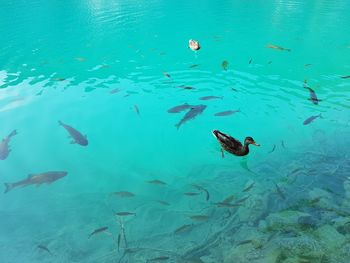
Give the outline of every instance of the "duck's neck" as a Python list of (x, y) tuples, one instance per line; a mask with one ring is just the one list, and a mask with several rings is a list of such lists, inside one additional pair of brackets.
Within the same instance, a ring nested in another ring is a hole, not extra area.
[(248, 143), (244, 143), (243, 149), (244, 153), (248, 154), (249, 152), (249, 144)]

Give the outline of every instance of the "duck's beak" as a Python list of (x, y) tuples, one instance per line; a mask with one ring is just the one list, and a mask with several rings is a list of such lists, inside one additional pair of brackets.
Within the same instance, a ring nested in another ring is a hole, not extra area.
[(252, 144), (259, 147), (261, 145), (259, 144), (258, 144), (254, 141)]

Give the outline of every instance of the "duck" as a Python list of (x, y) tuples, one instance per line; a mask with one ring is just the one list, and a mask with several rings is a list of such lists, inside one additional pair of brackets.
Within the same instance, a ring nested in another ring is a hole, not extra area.
[(244, 156), (248, 154), (249, 152), (249, 145), (251, 144), (256, 146), (260, 146), (260, 144), (257, 144), (252, 137), (249, 136), (245, 138), (244, 143), (244, 145), (238, 140), (218, 130), (213, 130), (212, 132), (214, 136), (218, 141), (220, 144), (222, 148), (222, 155), (224, 158), (223, 150), (224, 150), (234, 155), (239, 156)]
[(200, 49), (200, 45), (198, 41), (191, 39), (189, 41), (189, 47), (191, 50), (196, 51)]

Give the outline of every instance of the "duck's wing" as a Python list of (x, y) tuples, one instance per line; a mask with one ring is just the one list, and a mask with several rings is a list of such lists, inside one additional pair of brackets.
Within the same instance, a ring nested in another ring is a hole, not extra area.
[(217, 130), (213, 131), (213, 133), (214, 135), (220, 143), (225, 145), (231, 148), (238, 149), (236, 148), (241, 148), (242, 146), (241, 142), (232, 137)]

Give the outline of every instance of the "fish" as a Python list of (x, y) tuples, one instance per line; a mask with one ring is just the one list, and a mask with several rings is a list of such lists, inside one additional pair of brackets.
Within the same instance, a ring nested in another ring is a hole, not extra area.
[(232, 87), (231, 86), (231, 90), (237, 92), (238, 92), (238, 90)]
[(250, 243), (254, 240), (243, 240), (239, 242), (238, 241), (237, 246), (238, 246)]
[(226, 116), (231, 115), (235, 113), (240, 112), (240, 110), (229, 110), (227, 111), (219, 112), (214, 114), (214, 116)]
[(189, 67), (190, 68), (194, 68), (199, 66), (199, 64), (194, 64)]
[(232, 204), (234, 203), (222, 202), (215, 202), (217, 203), (212, 203), (215, 205), (219, 207), (226, 207), (228, 208), (240, 206), (242, 204), (236, 203)]
[(268, 43), (267, 48), (274, 49), (282, 51), (286, 51), (290, 52), (291, 50), (292, 49), (288, 49), (280, 46), (269, 44)]
[(201, 193), (195, 192), (188, 192), (184, 193), (184, 195), (191, 196), (196, 196), (200, 194)]
[(119, 233), (118, 235), (118, 239), (117, 243), (118, 247), (118, 253), (120, 249), (120, 247), (121, 236)]
[(285, 149), (286, 149), (283, 139), (281, 142), (281, 146)]
[(173, 107), (167, 110), (168, 113), (178, 113), (188, 109), (192, 107), (192, 106), (186, 103), (184, 103), (184, 104), (176, 106)]
[(250, 196), (251, 195), (246, 195), (248, 196), (243, 197), (240, 199), (236, 201), (236, 204), (242, 203), (247, 200)]
[(190, 120), (195, 118), (195, 117), (199, 115), (205, 110), (207, 106), (205, 105), (198, 105), (196, 106), (192, 106), (190, 109), (180, 121), (180, 122), (175, 125), (177, 128), (178, 129), (179, 129), (181, 125)]
[(178, 228), (174, 231), (174, 234), (180, 234), (190, 231), (193, 227), (193, 225), (191, 224), (187, 224), (183, 225)]
[(110, 94), (114, 94), (120, 91), (118, 90), (120, 89), (116, 88), (114, 89), (109, 92)]
[(67, 80), (65, 78), (57, 77), (53, 78), (52, 79), (52, 80), (57, 81), (62, 81)]
[(177, 86), (177, 88), (183, 88), (181, 89), (191, 90), (195, 89), (195, 88), (191, 86), (179, 85), (181, 86)]
[(231, 203), (235, 198), (235, 196), (233, 195), (231, 195), (229, 196), (222, 201), (222, 203)]
[(276, 191), (281, 198), (285, 200), (286, 198), (286, 197), (282, 190), (277, 184), (278, 183), (275, 183), (276, 189)]
[(130, 198), (135, 196), (135, 194), (127, 191), (121, 191), (117, 192), (114, 192), (110, 194), (116, 195), (122, 198)]
[(89, 239), (94, 235), (101, 233), (109, 229), (107, 228), (109, 227), (103, 227), (99, 228), (90, 233), (90, 235), (88, 236), (88, 240)]
[(242, 191), (243, 192), (247, 192), (253, 188), (255, 184), (255, 182), (253, 181), (249, 182), (248, 183)]
[(229, 63), (228, 61), (224, 60), (221, 65), (222, 68), (226, 71), (227, 71)]
[(137, 114), (140, 115), (139, 109), (137, 105), (134, 105), (134, 109)]
[(276, 147), (276, 145), (274, 143), (272, 150), (267, 153), (271, 153), (274, 152), (274, 151)]
[(190, 219), (197, 221), (207, 221), (209, 218), (209, 216), (205, 215), (192, 215), (194, 216), (190, 216), (189, 215)]
[(116, 212), (115, 214), (118, 216), (128, 216), (135, 215), (136, 217), (136, 213), (132, 212)]
[(192, 187), (196, 188), (196, 189), (205, 193), (206, 197), (206, 201), (208, 201), (210, 199), (210, 195), (208, 190), (201, 186), (200, 185), (192, 184)]
[(320, 114), (318, 115), (312, 116), (306, 119), (303, 123), (303, 125), (307, 125), (314, 121), (316, 119), (320, 117), (322, 117), (322, 115)]
[(313, 64), (306, 64), (303, 66), (308, 67), (312, 65)]
[(46, 246), (42, 245), (39, 245), (36, 247), (47, 252), (51, 255), (53, 255), (51, 252)]
[(11, 151), (10, 147), (9, 149), (9, 144), (11, 140), (11, 138), (18, 134), (16, 130), (13, 130), (9, 135), (4, 138), (0, 144), (0, 160), (5, 160), (8, 156)]
[(311, 100), (313, 104), (318, 105), (319, 99), (318, 99), (316, 94), (314, 90), (307, 86), (306, 79), (304, 82), (304, 88), (308, 90), (310, 94), (310, 100)]
[(171, 75), (166, 72), (163, 71), (163, 75), (168, 78), (171, 78)]
[(150, 180), (152, 181), (147, 181), (147, 183), (159, 185), (168, 185), (164, 182), (159, 180)]
[(70, 136), (73, 140), (72, 139), (71, 144), (75, 144), (76, 143), (82, 146), (87, 146), (88, 144), (87, 136), (86, 135), (82, 135), (79, 131), (68, 125), (63, 123), (62, 121), (58, 121), (59, 125), (60, 125), (67, 130), (67, 131), (70, 135)]
[(148, 259), (147, 262), (163, 261), (170, 259), (170, 257), (166, 256), (159, 256), (161, 257), (151, 258), (153, 259)]
[(27, 178), (14, 183), (5, 183), (5, 194), (16, 187), (22, 186), (23, 187), (31, 185), (35, 185), (40, 186), (40, 185), (45, 183), (50, 184), (66, 176), (68, 173), (64, 171), (51, 171), (42, 173), (34, 174), (29, 174)]
[(205, 96), (198, 99), (202, 100), (206, 100), (219, 99), (223, 99), (223, 96)]
[(163, 205), (167, 206), (171, 205), (167, 202), (162, 200), (157, 200), (155, 201)]
[(350, 78), (350, 75), (346, 75), (348, 76), (341, 76), (342, 79), (346, 79)]

